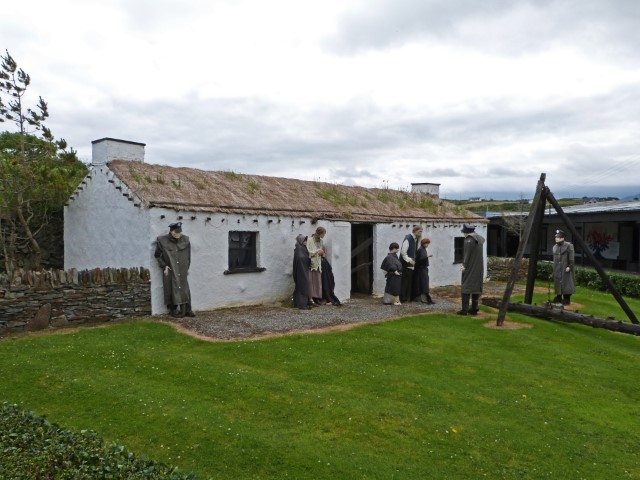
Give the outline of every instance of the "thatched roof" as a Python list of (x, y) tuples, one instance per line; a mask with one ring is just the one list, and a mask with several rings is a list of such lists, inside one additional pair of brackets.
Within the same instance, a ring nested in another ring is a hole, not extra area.
[(330, 183), (264, 176), (240, 174), (226, 171), (218, 172), (187, 168), (180, 168), (121, 160), (115, 160), (107, 164), (118, 179), (141, 200), (145, 208), (162, 207), (182, 211), (218, 212), (240, 214), (307, 217), (321, 219), (382, 222), (405, 221), (432, 221), (436, 220), (457, 221), (472, 219), (477, 222), (484, 220), (464, 209), (425, 193), (412, 193), (398, 190), (337, 185)]

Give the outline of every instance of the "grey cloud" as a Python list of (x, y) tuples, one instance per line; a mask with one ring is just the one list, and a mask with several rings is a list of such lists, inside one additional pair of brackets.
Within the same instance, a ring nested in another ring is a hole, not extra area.
[(513, 55), (519, 55), (544, 49), (554, 44), (572, 44), (590, 55), (619, 56), (637, 62), (637, 52), (640, 45), (640, 30), (637, 25), (640, 14), (640, 3), (634, 0), (587, 0), (577, 3), (571, 0), (514, 1), (504, 0), (454, 0), (443, 2), (436, 0), (376, 0), (365, 3), (361, 10), (351, 11), (341, 19), (336, 33), (325, 41), (326, 48), (339, 53), (350, 54), (363, 50), (384, 49), (423, 39), (428, 39), (475, 50), (481, 50)]
[(191, 0), (187, 2), (179, 0), (137, 0), (133, 2), (129, 0), (118, 0), (119, 10), (124, 13), (126, 22), (136, 30), (152, 31), (153, 30), (160, 31), (173, 25), (177, 22), (186, 21), (200, 14), (205, 14), (210, 7), (212, 3), (205, 0)]
[(425, 178), (442, 177), (452, 178), (464, 176), (464, 172), (460, 169), (446, 168), (434, 168), (436, 169), (422, 170), (417, 172), (417, 175)]
[(363, 5), (362, 9), (352, 11), (343, 17), (338, 26), (338, 32), (336, 36), (327, 40), (327, 46), (346, 52), (374, 48), (385, 48), (401, 44), (415, 37), (438, 37), (447, 36), (454, 31), (461, 18), (474, 18), (498, 13), (511, 4), (509, 0), (498, 0), (478, 2), (474, 0), (459, 0), (444, 2), (437, 0), (406, 0), (402, 1), (386, 0), (372, 0)]
[[(486, 110), (436, 115), (424, 111), (419, 117), (412, 111), (383, 109), (362, 101), (350, 103), (335, 109), (325, 107), (306, 111), (246, 98), (209, 100), (189, 98), (174, 102), (133, 103), (116, 100), (99, 112), (80, 107), (61, 116), (52, 111), (52, 129), (56, 135), (63, 136), (79, 151), (81, 158), (89, 160), (92, 140), (106, 136), (147, 143), (147, 161), (155, 163), (276, 176), (289, 176), (379, 187), (383, 180), (404, 185), (414, 181), (433, 181), (448, 189), (454, 181), (496, 191), (512, 189), (515, 183), (535, 184), (542, 168), (557, 182), (595, 186), (605, 183), (621, 185), (638, 184), (640, 141), (635, 136), (608, 142), (607, 135), (627, 128), (640, 117), (640, 87), (629, 86), (596, 98), (570, 99), (556, 103), (524, 108), (503, 103), (487, 104)], [(514, 145), (548, 139), (557, 147), (520, 152), (521, 158), (512, 158), (508, 164), (496, 165), (491, 151)], [(486, 157), (486, 163), (470, 162), (467, 158)], [(443, 151), (456, 160), (443, 160)], [(594, 143), (591, 137), (605, 139)]]

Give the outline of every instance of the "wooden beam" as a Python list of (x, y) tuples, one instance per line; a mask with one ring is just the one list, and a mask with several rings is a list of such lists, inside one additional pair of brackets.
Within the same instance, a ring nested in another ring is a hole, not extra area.
[(584, 254), (586, 254), (594, 267), (599, 274), (607, 288), (614, 297), (625, 312), (632, 323), (636, 324), (640, 323), (631, 309), (612, 283), (608, 276), (598, 261), (592, 253), (590, 248), (584, 241), (573, 225), (571, 221), (548, 188), (545, 187), (547, 197), (549, 201), (554, 207), (566, 226), (570, 230), (573, 239), (578, 243)]
[(535, 194), (522, 238), (520, 238), (517, 252), (513, 264), (513, 269), (507, 283), (503, 297), (502, 307), (500, 309), (497, 320), (497, 325), (502, 326), (506, 313), (506, 309), (516, 281), (524, 251), (528, 241), (535, 214), (538, 210), (538, 206), (543, 194), (546, 174), (542, 173), (538, 182)]
[(537, 272), (537, 265), (540, 247), (541, 233), (543, 227), (544, 217), (544, 213), (546, 205), (546, 194), (543, 189), (538, 207), (536, 211), (532, 229), (532, 236), (530, 246), (530, 253), (526, 287), (525, 294), (525, 299), (524, 303), (528, 304), (532, 304), (533, 294)]
[(371, 246), (373, 242), (373, 238), (367, 238), (367, 239), (360, 243), (356, 248), (351, 251), (351, 256), (352, 258), (358, 255), (364, 251), (369, 247)]
[[(578, 323), (596, 328), (602, 328), (613, 331), (635, 335), (640, 335), (640, 325), (628, 323), (611, 319), (607, 319), (581, 314), (564, 309), (561, 305), (557, 306), (553, 304), (548, 303), (541, 306), (518, 303), (509, 303), (507, 307), (509, 311), (515, 312), (547, 320), (557, 320), (569, 323)], [(483, 297), (482, 304), (495, 308), (501, 308), (501, 303), (499, 299), (494, 297)]]

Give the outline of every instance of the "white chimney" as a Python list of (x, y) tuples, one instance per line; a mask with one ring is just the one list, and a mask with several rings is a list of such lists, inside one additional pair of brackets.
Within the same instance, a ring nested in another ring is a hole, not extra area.
[(425, 193), (432, 195), (439, 198), (439, 190), (440, 184), (434, 183), (411, 183), (411, 192)]
[(126, 160), (138, 162), (144, 162), (144, 152), (145, 144), (141, 143), (111, 138), (106, 138), (92, 141), (92, 165), (102, 165), (113, 160)]

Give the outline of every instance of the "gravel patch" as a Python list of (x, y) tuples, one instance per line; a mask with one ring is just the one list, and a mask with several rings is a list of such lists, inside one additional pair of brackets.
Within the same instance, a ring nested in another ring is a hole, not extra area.
[[(382, 298), (363, 295), (356, 295), (340, 306), (325, 305), (316, 307), (310, 310), (301, 310), (279, 304), (249, 306), (219, 309), (210, 311), (198, 311), (195, 318), (176, 318), (165, 316), (159, 317), (187, 334), (214, 341), (231, 341), (246, 340), (314, 331), (345, 329), (361, 324), (382, 322), (409, 316), (433, 313), (452, 313), (460, 310), (460, 286), (432, 288), (431, 294), (435, 304), (429, 305), (418, 302), (411, 302), (398, 306), (382, 304)], [(504, 292), (504, 283), (494, 282), (485, 283), (483, 296), (501, 296)], [(524, 288), (516, 285), (514, 293), (522, 292)]]
[(460, 306), (447, 298), (432, 296), (436, 304), (429, 305), (418, 302), (411, 302), (398, 306), (382, 304), (381, 298), (363, 297), (353, 298), (339, 306), (323, 305), (305, 311), (280, 305), (264, 305), (228, 308), (204, 312), (196, 312), (196, 318), (175, 318), (163, 315), (162, 319), (190, 333), (215, 340), (241, 340), (273, 336), (317, 330), (336, 329), (367, 323), (372, 323), (420, 314), (456, 311)]

